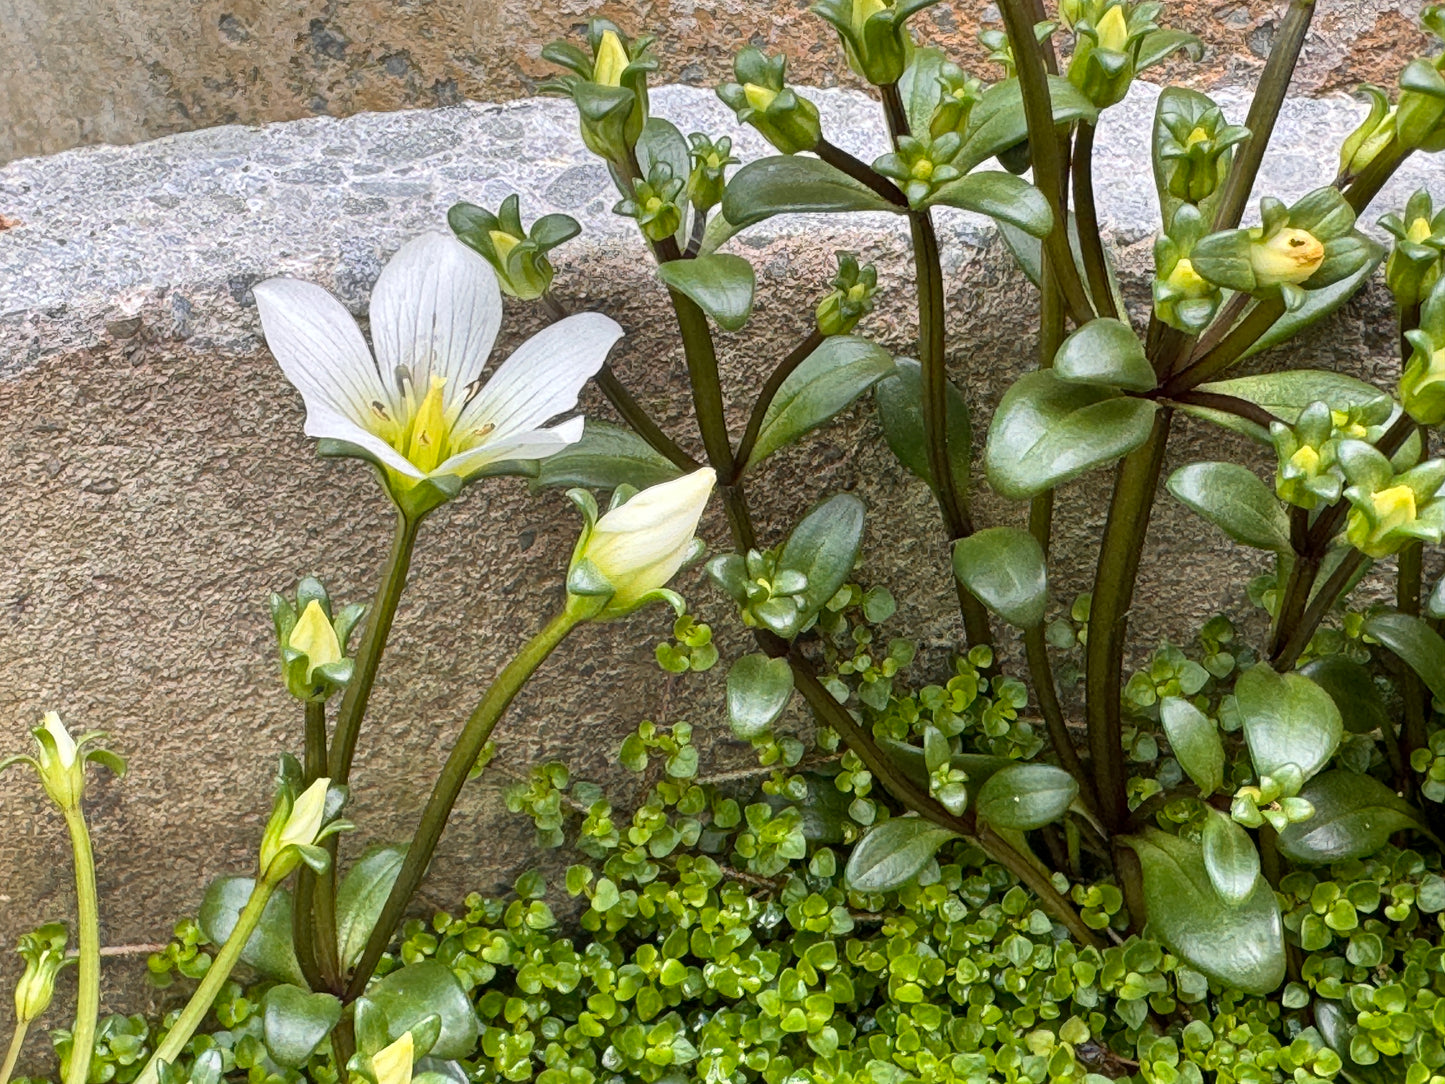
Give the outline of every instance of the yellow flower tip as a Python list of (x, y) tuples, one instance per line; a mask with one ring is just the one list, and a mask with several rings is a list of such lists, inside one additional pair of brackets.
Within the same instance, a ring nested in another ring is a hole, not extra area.
[(407, 1031), (399, 1038), (375, 1054), (371, 1059), (373, 1071), (378, 1084), (411, 1084), (414, 1056), (414, 1046), (411, 1032)]
[(749, 105), (758, 112), (766, 112), (776, 99), (778, 92), (767, 87), (751, 83), (747, 83), (743, 88), (745, 97)]
[(1261, 285), (1301, 284), (1310, 278), (1325, 260), (1325, 245), (1309, 231), (1293, 228), (1284, 228), (1267, 240), (1251, 245), (1250, 258), (1256, 278)]
[(446, 382), (444, 377), (433, 375), (427, 392), (417, 409), (411, 428), (411, 434), (405, 454), (408, 460), (424, 473), (432, 470), (443, 460), (450, 429), (446, 414), (443, 392)]
[(889, 5), (885, 0), (854, 0), (853, 9), (853, 30), (861, 37), (864, 26), (871, 17), (879, 12), (887, 9)]
[(330, 779), (324, 777), (316, 780), (296, 799), (277, 844), (277, 851), (289, 846), (310, 846), (314, 844), (323, 822)]
[(1096, 28), (1098, 35), (1098, 44), (1099, 48), (1122, 53), (1127, 45), (1129, 33), (1123, 5), (1115, 5), (1108, 10), (1100, 20)]
[(1432, 235), (1431, 223), (1425, 217), (1418, 217), (1411, 222), (1406, 232), (1406, 236), (1409, 241), (1418, 244), (1422, 243)]
[(1168, 276), (1167, 283), (1174, 288), (1190, 295), (1200, 295), (1206, 293), (1210, 290), (1209, 283), (1198, 274), (1193, 267), (1192, 261), (1187, 258), (1181, 258)]
[(1376, 492), (1370, 496), (1376, 518), (1375, 535), (1379, 536), (1385, 533), (1413, 522), (1416, 518), (1416, 505), (1414, 491), (1407, 485), (1401, 484)]
[(1190, 133), (1185, 142), (1185, 147), (1192, 147), (1199, 143), (1208, 141), (1211, 138), (1208, 132), (1200, 126), (1196, 126)]
[(502, 230), (489, 230), (489, 237), (499, 260), (505, 262), (513, 249), (520, 243), (519, 239)]
[(78, 751), (76, 743), (56, 712), (51, 711), (44, 714), (42, 724), (54, 741), (61, 766), (67, 769), (74, 765)]
[(296, 623), (289, 639), (289, 646), (305, 654), (308, 659), (307, 682), (311, 681), (315, 670), (319, 667), (339, 662), (343, 657), (341, 646), (331, 623), (318, 600), (312, 599), (303, 610)]
[(1311, 446), (1306, 444), (1301, 446), (1294, 454), (1290, 456), (1289, 462), (1304, 473), (1313, 474), (1318, 471), (1320, 464), (1320, 458), (1318, 452)]
[(622, 74), (630, 62), (626, 49), (617, 33), (608, 29), (603, 34), (598, 46), (594, 65), (593, 78), (597, 84), (615, 87), (620, 86)]
[(931, 180), (934, 170), (934, 165), (932, 161), (926, 158), (922, 158), (915, 162), (910, 171), (914, 179), (925, 181)]

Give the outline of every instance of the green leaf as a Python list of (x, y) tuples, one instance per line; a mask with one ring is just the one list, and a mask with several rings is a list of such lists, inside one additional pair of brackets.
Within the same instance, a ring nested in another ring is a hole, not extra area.
[(1121, 839), (1138, 854), (1143, 874), (1143, 894), (1147, 910), (1148, 930), (1183, 960), (1224, 988), (1264, 997), (1278, 988), (1285, 978), (1285, 948), (1282, 923), (1273, 891), (1261, 878), (1245, 901), (1233, 906), (1217, 894), (1205, 870), (1201, 846), (1150, 827), (1139, 835)]
[(753, 161), (743, 166), (728, 182), (722, 200), (722, 213), (736, 232), (778, 214), (791, 213), (821, 213), (828, 214), (864, 211), (902, 213), (905, 209), (881, 197), (871, 189), (817, 158), (798, 156), (775, 156)]
[(1044, 552), (1036, 539), (1028, 531), (1010, 527), (996, 527), (983, 530), (957, 541), (953, 549), (953, 564), (955, 575), (984, 605), (1018, 628), (1032, 628), (1043, 622), (1047, 600), (1047, 572)]
[(1202, 855), (1206, 871), (1214, 888), (1227, 903), (1238, 906), (1254, 892), (1260, 877), (1260, 857), (1248, 832), (1228, 815), (1218, 811), (1211, 811), (1206, 818), (1202, 834)]
[(715, 253), (688, 260), (673, 260), (658, 265), (657, 274), (666, 285), (690, 298), (724, 330), (737, 332), (746, 322), (752, 309), (755, 286), (755, 275), (751, 264), (742, 257), (730, 254)]
[(782, 713), (791, 697), (794, 685), (792, 670), (786, 658), (769, 658), (759, 652), (738, 658), (730, 668), (726, 682), (726, 698), (729, 723), (735, 735), (744, 740), (750, 740), (763, 734)]
[(1265, 351), (1293, 337), (1306, 328), (1338, 310), (1369, 280), (1385, 256), (1385, 250), (1376, 246), (1377, 253), (1349, 276), (1327, 286), (1303, 291), (1305, 299), (1300, 307), (1281, 316), (1242, 356), (1241, 360)]
[(1339, 711), (1327, 692), (1299, 673), (1278, 674), (1265, 664), (1259, 664), (1241, 674), (1236, 682), (1235, 694), (1245, 736), (1257, 773), (1262, 776), (1274, 776), (1287, 765), (1297, 765), (1306, 780), (1319, 772), (1333, 755), (1343, 735), (1343, 724)]
[(1040, 763), (1017, 763), (993, 773), (979, 789), (976, 806), (978, 815), (995, 827), (1023, 831), (1037, 829), (1062, 818), (1078, 794), (1078, 784), (1072, 775), (1063, 769)]
[(940, 72), (946, 57), (940, 50), (929, 47), (919, 47), (914, 51), (913, 58), (898, 82), (899, 94), (904, 104), (911, 132), (927, 132), (935, 109), (941, 100), (942, 88)]
[(1029, 498), (1115, 460), (1147, 441), (1152, 428), (1157, 405), (1150, 400), (1124, 396), (1110, 388), (1064, 382), (1048, 370), (1025, 374), (1007, 391), (995, 414), (988, 434), (986, 463), (989, 482), (1002, 495), (1016, 500)]
[[(241, 961), (265, 977), (303, 987), (305, 981), (295, 954), (292, 938), (291, 896), (287, 889), (281, 888), (274, 892), (264, 908), (260, 922), (241, 953)], [(218, 947), (228, 939), (253, 890), (255, 880), (245, 877), (222, 877), (208, 887), (198, 915), (198, 924), (209, 939)]]
[(845, 880), (851, 891), (871, 893), (893, 891), (906, 885), (924, 869), (943, 845), (958, 835), (918, 816), (908, 815), (891, 819), (872, 829), (853, 847), (845, 872)]
[(1235, 541), (1254, 548), (1276, 552), (1289, 552), (1291, 548), (1288, 516), (1271, 488), (1249, 469), (1236, 464), (1212, 462), (1190, 464), (1174, 472), (1167, 481), (1167, 489), (1179, 501), (1213, 524)]
[[(909, 358), (895, 358), (896, 371), (875, 385), (874, 394), (884, 435), (890, 449), (905, 469), (932, 487), (933, 483), (927, 455), (922, 422), (922, 374), (920, 362)], [(956, 491), (962, 497), (969, 493), (970, 464), (972, 437), (970, 415), (964, 396), (950, 380), (947, 386), (947, 429), (949, 458)]]
[(1160, 717), (1172, 752), (1180, 766), (1201, 791), (1201, 797), (1207, 797), (1221, 788), (1224, 780), (1225, 752), (1216, 724), (1188, 701), (1179, 697), (1167, 697), (1160, 701)]
[[(970, 791), (970, 807), (976, 800), (978, 791), (992, 775), (1019, 762), (1011, 758), (971, 753), (954, 753), (951, 759), (951, 768), (964, 771)], [(917, 786), (926, 790), (930, 784), (924, 751), (919, 747), (893, 739), (884, 738), (879, 741), (880, 750)]]
[[(1302, 411), (1313, 402), (1322, 401), (1336, 409), (1343, 410), (1377, 400), (1382, 394), (1377, 388), (1353, 377), (1329, 371), (1302, 369), (1260, 374), (1201, 385), (1199, 391), (1235, 396), (1260, 406), (1287, 424), (1293, 425)], [(1234, 431), (1243, 433), (1263, 443), (1270, 443), (1269, 431), (1256, 423), (1211, 409), (1181, 404), (1181, 409)]]
[(286, 1069), (301, 1069), (317, 1048), (327, 1037), (340, 1019), (341, 1005), (339, 998), (327, 993), (311, 993), (294, 985), (282, 984), (271, 988), (264, 996), (263, 1031), (265, 1046), (274, 1061)]
[[(1029, 133), (1018, 78), (1011, 78), (995, 84), (983, 93), (971, 111), (968, 131), (960, 152), (951, 164), (966, 173), (991, 158), (1025, 141)], [(1049, 76), (1049, 89), (1054, 119), (1060, 125), (1080, 120), (1095, 121), (1099, 112), (1066, 77)]]
[(1420, 618), (1398, 612), (1385, 612), (1366, 620), (1364, 632), (1379, 642), (1409, 665), (1437, 698), (1445, 699), (1445, 640)]
[(982, 171), (967, 174), (956, 180), (943, 184), (923, 201), (922, 207), (946, 205), (978, 213), (1011, 225), (1031, 236), (1041, 238), (1046, 237), (1052, 229), (1053, 217), (1049, 204), (1040, 191), (1023, 179), (1003, 171)]
[(705, 227), (703, 237), (697, 253), (698, 257), (710, 255), (739, 232), (740, 228), (729, 221), (719, 206), (709, 218)]
[(1369, 671), (1363, 666), (1341, 655), (1325, 655), (1308, 663), (1299, 671), (1328, 693), (1340, 711), (1345, 729), (1351, 733), (1366, 734), (1375, 732), (1393, 724), (1378, 687)]
[(392, 845), (372, 847), (349, 869), (337, 892), (336, 911), (338, 949), (341, 962), (349, 969), (358, 962), (399, 872), (406, 853), (406, 846)]
[(1313, 817), (1287, 826), (1278, 836), (1279, 851), (1291, 861), (1302, 864), (1323, 864), (1364, 859), (1381, 849), (1395, 833), (1409, 829), (1429, 834), (1423, 826), (1419, 812), (1392, 790), (1372, 777), (1341, 769), (1320, 774), (1301, 789), (1299, 796), (1308, 800), (1316, 808)]
[(779, 554), (778, 571), (798, 571), (806, 577), (807, 584), (802, 593), (804, 621), (817, 613), (846, 582), (856, 562), (861, 545), (865, 509), (862, 501), (850, 494), (840, 494), (824, 501), (811, 510), (793, 530)]
[(589, 418), (585, 420), (583, 436), (579, 441), (537, 462), (532, 487), (578, 487), (607, 490), (626, 484), (641, 490), (680, 476), (681, 471), (629, 428)]
[(382, 1010), (394, 1036), (398, 1036), (434, 1013), (441, 1018), (441, 1031), (430, 1052), (431, 1056), (443, 1059), (464, 1058), (474, 1054), (479, 1032), (478, 1020), (470, 999), (450, 968), (437, 960), (425, 960), (388, 973), (368, 991), (367, 997)]
[(891, 355), (881, 347), (860, 337), (839, 335), (826, 338), (783, 382), (766, 411), (755, 446), (746, 465), (751, 468), (775, 451), (829, 421), (875, 384), (894, 373), (895, 367)]
[(1100, 384), (1136, 391), (1150, 391), (1156, 387), (1157, 378), (1141, 343), (1130, 325), (1120, 320), (1101, 318), (1089, 322), (1066, 339), (1055, 355), (1053, 370), (1059, 379), (1075, 383)]

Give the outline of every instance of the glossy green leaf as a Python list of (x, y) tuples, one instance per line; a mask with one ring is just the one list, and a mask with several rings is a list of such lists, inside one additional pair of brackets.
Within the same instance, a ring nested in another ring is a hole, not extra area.
[[(979, 788), (996, 772), (1019, 763), (1015, 759), (984, 754), (954, 753), (951, 759), (950, 767), (964, 772), (970, 792), (970, 806), (975, 802)], [(892, 739), (882, 739), (879, 743), (881, 749), (890, 760), (902, 770), (906, 777), (922, 789), (927, 789), (929, 777), (924, 751), (917, 746)]]
[[(635, 150), (643, 179), (650, 177), (654, 163), (664, 163), (670, 168), (672, 176), (686, 181), (692, 169), (691, 156), (687, 140), (673, 123), (661, 117), (651, 116), (645, 122)], [(686, 245), (689, 223), (687, 189), (685, 185), (676, 198), (682, 217), (674, 238), (681, 247)], [(626, 196), (631, 185), (617, 184), (619, 192)], [(614, 182), (618, 179), (613, 170)]]
[(589, 418), (585, 422), (581, 440), (537, 462), (537, 471), (532, 487), (581, 487), (591, 489), (611, 490), (620, 485), (630, 485), (640, 490), (679, 477), (682, 472), (629, 428)]
[(763, 734), (782, 713), (792, 695), (794, 683), (792, 670), (786, 658), (770, 658), (760, 653), (752, 653), (737, 659), (730, 668), (726, 682), (726, 700), (729, 723), (735, 735), (744, 740), (750, 740)]
[(1180, 697), (1166, 697), (1160, 701), (1160, 718), (1172, 752), (1180, 766), (1201, 791), (1201, 797), (1207, 797), (1222, 787), (1224, 779), (1225, 752), (1216, 724), (1191, 703)]
[[(268, 978), (302, 987), (306, 984), (293, 948), (291, 895), (287, 889), (281, 888), (274, 892), (263, 911), (261, 920), (242, 952), (240, 961)], [(250, 896), (255, 882), (248, 877), (223, 877), (213, 882), (207, 889), (198, 917), (200, 927), (215, 945), (221, 945), (227, 940)]]
[(295, 985), (283, 984), (272, 987), (265, 995), (263, 1005), (263, 1031), (265, 1046), (274, 1061), (287, 1069), (301, 1069), (320, 1044), (328, 1037), (341, 1016), (341, 1004), (338, 998), (328, 993), (311, 993)]
[[(1303, 410), (1313, 402), (1322, 401), (1337, 409), (1343, 410), (1379, 399), (1382, 392), (1369, 384), (1344, 374), (1320, 370), (1297, 369), (1248, 376), (1201, 385), (1199, 391), (1235, 396), (1260, 406), (1287, 424), (1294, 424)], [(1254, 422), (1215, 410), (1185, 405), (1181, 409), (1264, 443), (1271, 442), (1267, 429)]]
[(756, 444), (748, 460), (748, 467), (754, 466), (773, 452), (829, 421), (877, 383), (896, 372), (892, 356), (881, 347), (859, 336), (829, 336), (783, 382), (766, 411)]
[(985, 215), (1000, 222), (1005, 222), (1033, 237), (1045, 238), (1052, 229), (1053, 217), (1049, 204), (1040, 191), (1022, 178), (1003, 171), (980, 171), (966, 174), (956, 180), (943, 184), (923, 201), (923, 207), (942, 205), (955, 207)]
[(1206, 871), (1214, 888), (1227, 903), (1238, 906), (1254, 892), (1260, 877), (1260, 857), (1253, 841), (1246, 830), (1228, 815), (1216, 810), (1207, 815), (1202, 834), (1202, 854)]
[(1320, 775), (1306, 784), (1299, 794), (1315, 807), (1314, 817), (1288, 825), (1278, 836), (1279, 851), (1291, 861), (1302, 864), (1322, 864), (1367, 858), (1384, 846), (1395, 833), (1409, 829), (1425, 832), (1419, 812), (1388, 787), (1371, 777), (1338, 768)]
[(1241, 357), (1247, 358), (1269, 349), (1293, 337), (1306, 328), (1337, 311), (1368, 282), (1384, 258), (1385, 249), (1373, 245), (1373, 256), (1350, 275), (1325, 287), (1304, 290), (1305, 301), (1300, 307), (1281, 316)]
[(1065, 339), (1055, 356), (1053, 370), (1059, 379), (1073, 383), (1098, 384), (1136, 391), (1151, 391), (1157, 386), (1156, 375), (1137, 336), (1130, 325), (1120, 320), (1101, 318), (1089, 322)]
[(1045, 555), (1037, 540), (1028, 531), (1010, 527), (994, 527), (977, 532), (956, 542), (953, 549), (953, 564), (955, 575), (984, 605), (1018, 628), (1032, 628), (1043, 622), (1048, 594)]
[(1167, 489), (1179, 501), (1213, 524), (1235, 541), (1254, 548), (1277, 552), (1290, 551), (1290, 532), (1288, 516), (1271, 487), (1246, 467), (1230, 463), (1212, 462), (1190, 464), (1174, 472), (1167, 481)]
[(1274, 776), (1287, 765), (1296, 765), (1307, 780), (1319, 772), (1333, 755), (1343, 735), (1343, 723), (1338, 709), (1328, 693), (1299, 673), (1278, 674), (1265, 664), (1259, 664), (1241, 674), (1236, 682), (1235, 696), (1245, 736), (1257, 773), (1262, 776)]
[[(952, 164), (965, 173), (1027, 139), (1028, 129), (1018, 79), (1010, 78), (997, 83), (984, 92), (971, 111), (968, 128), (962, 148)], [(1082, 120), (1095, 121), (1099, 112), (1066, 77), (1049, 76), (1049, 91), (1054, 118), (1060, 125)]]
[(1420, 618), (1397, 612), (1385, 612), (1366, 620), (1364, 631), (1402, 659), (1420, 677), (1436, 698), (1445, 699), (1445, 640)]
[(778, 567), (780, 571), (798, 571), (806, 577), (807, 585), (801, 593), (804, 615), (816, 614), (846, 582), (856, 562), (861, 545), (865, 509), (862, 501), (850, 494), (840, 494), (824, 501), (811, 510), (793, 530), (779, 554)]
[(951, 839), (958, 838), (956, 834), (918, 816), (909, 815), (888, 820), (869, 831), (854, 847), (845, 870), (845, 881), (852, 891), (873, 893), (891, 891), (905, 886), (925, 868), (940, 848)]
[(755, 287), (755, 274), (751, 264), (745, 258), (731, 254), (715, 253), (686, 260), (673, 260), (658, 265), (657, 274), (666, 285), (691, 299), (724, 330), (737, 331), (745, 324), (752, 310)]
[(1062, 818), (1078, 794), (1078, 783), (1070, 773), (1054, 766), (1040, 763), (1018, 763), (993, 773), (979, 789), (976, 805), (978, 815), (995, 827), (1023, 831), (1037, 829)]
[(1299, 671), (1328, 693), (1340, 711), (1345, 729), (1351, 733), (1368, 734), (1394, 724), (1372, 675), (1364, 666), (1341, 655), (1325, 655), (1308, 663)]
[(336, 912), (338, 948), (340, 960), (349, 969), (358, 962), (399, 872), (406, 853), (406, 847), (397, 845), (372, 847), (348, 870), (337, 893)]
[(1225, 988), (1259, 996), (1271, 994), (1284, 980), (1286, 961), (1283, 926), (1273, 891), (1263, 879), (1256, 880), (1255, 888), (1242, 903), (1231, 905), (1217, 894), (1206, 871), (1200, 845), (1150, 827), (1139, 835), (1122, 839), (1139, 857), (1143, 875), (1143, 895), (1147, 910), (1148, 930), (1184, 961)]
[(918, 47), (898, 83), (899, 96), (902, 100), (911, 132), (927, 132), (935, 109), (941, 100), (942, 88), (940, 73), (946, 57), (939, 49), (928, 47)]
[(741, 228), (730, 222), (720, 208), (714, 209), (705, 226), (702, 240), (697, 252), (697, 256), (705, 256), (713, 253), (739, 232)]
[[(924, 437), (922, 417), (922, 376), (920, 363), (910, 358), (895, 358), (895, 373), (880, 381), (875, 387), (874, 394), (885, 439), (897, 459), (911, 473), (933, 486)], [(969, 492), (970, 464), (972, 437), (970, 414), (963, 394), (949, 381), (947, 388), (947, 418), (948, 452), (955, 488), (961, 497)]]
[(1006, 393), (993, 418), (987, 441), (987, 472), (990, 483), (1001, 495), (1014, 499), (1029, 498), (1115, 460), (1148, 440), (1157, 406), (1153, 401), (1125, 396), (1112, 389), (1094, 385), (1072, 384), (1058, 379), (1050, 370), (1024, 374)]
[(393, 1034), (397, 1036), (434, 1013), (442, 1020), (440, 1032), (430, 1056), (446, 1059), (468, 1057), (474, 1054), (479, 1032), (478, 1020), (470, 999), (449, 967), (437, 960), (427, 960), (405, 966), (384, 976), (368, 992), (367, 997), (382, 1010)]
[(737, 171), (727, 184), (721, 205), (723, 214), (736, 232), (778, 214), (791, 213), (819, 213), (830, 214), (863, 211), (902, 213), (905, 209), (884, 199), (871, 189), (817, 158), (798, 156), (774, 156), (750, 162)]

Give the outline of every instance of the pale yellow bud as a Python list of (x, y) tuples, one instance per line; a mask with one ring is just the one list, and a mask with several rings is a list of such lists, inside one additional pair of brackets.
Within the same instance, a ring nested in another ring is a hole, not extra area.
[(1294, 228), (1284, 228), (1265, 241), (1257, 242), (1250, 246), (1250, 260), (1258, 285), (1265, 286), (1287, 284), (1300, 284), (1308, 280), (1321, 265), (1325, 257), (1325, 245), (1308, 231)]
[(1416, 518), (1416, 504), (1414, 491), (1408, 486), (1401, 484), (1379, 491), (1371, 495), (1371, 500), (1377, 519), (1374, 534), (1378, 537), (1392, 530), (1412, 523)]
[(1425, 217), (1419, 217), (1411, 222), (1405, 236), (1410, 241), (1417, 244), (1422, 243), (1432, 235), (1431, 223)]
[(1128, 28), (1123, 6), (1115, 5), (1108, 10), (1100, 20), (1096, 28), (1098, 36), (1098, 46), (1103, 49), (1118, 52), (1124, 51), (1128, 42)]
[(617, 33), (608, 29), (603, 34), (599, 43), (593, 70), (593, 79), (597, 84), (615, 87), (620, 86), (622, 74), (630, 62), (626, 49)]
[(744, 85), (743, 89), (746, 100), (751, 107), (759, 112), (766, 112), (777, 97), (778, 92), (764, 86), (749, 83)]
[(312, 599), (303, 610), (291, 632), (288, 646), (308, 656), (306, 682), (311, 683), (316, 668), (340, 662), (343, 657), (342, 648), (331, 623), (318, 600)]
[(371, 1063), (377, 1084), (411, 1084), (414, 1058), (414, 1046), (411, 1032), (407, 1031), (399, 1038), (372, 1056)]

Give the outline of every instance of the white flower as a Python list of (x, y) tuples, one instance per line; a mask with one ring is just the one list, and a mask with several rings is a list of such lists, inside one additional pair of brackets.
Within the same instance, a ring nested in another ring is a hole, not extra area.
[(287, 798), (284, 791), (277, 799), (261, 843), (259, 864), (261, 875), (276, 884), (304, 859), (297, 849), (314, 848), (323, 832), (330, 779), (324, 777), (316, 780), (287, 807)]
[(69, 770), (76, 762), (78, 747), (76, 742), (55, 711), (49, 711), (43, 715), (43, 725), (54, 741), (58, 758), (62, 768)]
[(585, 562), (606, 582), (612, 596), (599, 617), (620, 616), (662, 590), (696, 548), (695, 530), (715, 484), (715, 472), (710, 468), (703, 468), (682, 477), (648, 488), (606, 512), (586, 529), (572, 561), (574, 569)]
[(450, 236), (431, 232), (404, 245), (381, 272), (370, 301), (370, 325), (375, 358), (352, 317), (339, 301), (315, 284), (287, 278), (268, 279), (254, 289), (267, 343), (290, 382), (301, 392), (307, 411), (305, 433), (340, 445), (382, 467), (393, 495), (400, 498), (427, 478), (451, 490), (499, 461), (542, 459), (579, 440), (584, 422), (578, 416), (548, 428), (549, 421), (575, 408), (582, 385), (599, 369), (623, 331), (611, 318), (585, 312), (556, 322), (521, 345), (482, 386), (480, 376), (501, 325), (501, 296), (494, 272), (482, 257)]

